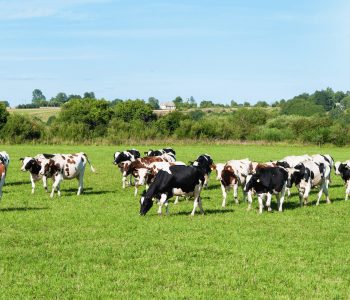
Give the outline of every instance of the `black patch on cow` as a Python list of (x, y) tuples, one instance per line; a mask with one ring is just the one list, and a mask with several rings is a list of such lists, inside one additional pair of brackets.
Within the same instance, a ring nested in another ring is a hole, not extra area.
[(285, 161), (278, 161), (277, 160), (276, 165), (279, 166), (286, 168), (290, 168), (290, 165)]
[(346, 163), (345, 165), (344, 163), (343, 165), (343, 163), (339, 165), (338, 170), (342, 178), (345, 182), (349, 180), (350, 178), (350, 170)]
[(43, 154), (43, 156), (47, 159), (53, 158), (55, 155), (51, 154)]
[(282, 168), (276, 167), (269, 167), (260, 169), (257, 173), (253, 174), (249, 181), (246, 185), (244, 190), (247, 192), (252, 189), (254, 189), (256, 193), (260, 194), (261, 193), (272, 193), (270, 194), (277, 193), (281, 192), (283, 187), (286, 183), (288, 179), (288, 172)]
[(196, 167), (200, 168), (206, 175), (209, 175), (211, 172), (211, 166), (213, 165), (213, 161), (211, 157), (209, 155), (203, 154), (202, 154), (191, 164), (193, 165), (196, 161), (197, 165)]
[(32, 159), (28, 161), (24, 168), (30, 172), (34, 174), (38, 175), (41, 168), (41, 167), (35, 159)]

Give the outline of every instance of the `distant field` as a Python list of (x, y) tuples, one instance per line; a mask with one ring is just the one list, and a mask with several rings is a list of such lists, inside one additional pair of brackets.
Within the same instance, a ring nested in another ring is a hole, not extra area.
[[(198, 214), (191, 218), (192, 201), (182, 200), (177, 206), (170, 202), (170, 216), (158, 217), (156, 204), (145, 217), (139, 217), (139, 198), (134, 198), (132, 188), (122, 189), (120, 172), (112, 163), (112, 156), (118, 147), (106, 146), (63, 146), (25, 145), (5, 146), (0, 150), (6, 150), (12, 157), (0, 209), (0, 279), (1, 299), (45, 298), (120, 299), (149, 298), (202, 299), (277, 299), (350, 299), (350, 201), (344, 202), (344, 186), (340, 178), (333, 174), (330, 192), (332, 204), (326, 205), (323, 197), (319, 207), (315, 206), (316, 192), (312, 193), (309, 206), (300, 209), (295, 187), (291, 200), (286, 202), (283, 213), (276, 212), (276, 202), (273, 198), (274, 212), (258, 215), (256, 199), (252, 211), (246, 211), (247, 204), (234, 205), (231, 192), (227, 208), (221, 208), (222, 197), (219, 184), (212, 173), (208, 188), (202, 192), (205, 216)], [(40, 153), (67, 153), (85, 150), (96, 170), (96, 175), (87, 168), (85, 175), (85, 194), (76, 197), (77, 180), (63, 182), (61, 187), (62, 197), (51, 200), (38, 181), (36, 193), (32, 196), (28, 173), (20, 172), (20, 157)], [(331, 153), (336, 160), (350, 159), (348, 148), (328, 148), (281, 146), (237, 145), (218, 146), (212, 145), (174, 146), (178, 159), (186, 162), (203, 153), (210, 153), (216, 162), (244, 158), (265, 161), (293, 154)], [(142, 152), (152, 147), (135, 145)]]
[(35, 117), (43, 121), (43, 122), (47, 122), (50, 116), (53, 116), (58, 114), (60, 110), (60, 108), (52, 107), (48, 108), (44, 107), (46, 108), (28, 109), (9, 109), (7, 110), (11, 113), (17, 113), (25, 115), (29, 115), (29, 116), (34, 118)]

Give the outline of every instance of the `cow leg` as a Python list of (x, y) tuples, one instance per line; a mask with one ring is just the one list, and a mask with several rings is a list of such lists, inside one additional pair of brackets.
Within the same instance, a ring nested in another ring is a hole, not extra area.
[[(323, 179), (323, 183), (320, 186), (320, 188), (318, 194), (318, 198), (316, 204), (317, 205), (319, 205), (319, 202), (322, 196), (322, 195), (326, 188), (326, 179)], [(329, 199), (327, 195), (327, 203), (329, 203)], [(327, 193), (328, 195), (328, 190)]]
[(289, 189), (285, 187), (287, 186), (285, 185), (284, 185), (281, 191), (279, 199), (279, 209), (278, 207), (279, 212), (282, 212), (283, 210), (283, 205), (285, 197), (286, 189)]
[(84, 172), (82, 172), (84, 171), (80, 172), (78, 179), (79, 181), (79, 185), (77, 195), (80, 195), (83, 191), (83, 184)]
[(325, 182), (322, 184), (320, 192), (321, 192), (321, 196), (323, 191), (326, 197), (326, 203), (328, 204), (332, 203), (331, 202), (329, 198), (328, 183), (326, 179)]
[(122, 186), (124, 190), (126, 188), (127, 178), (128, 177), (123, 176), (122, 179)]
[(201, 202), (200, 195), (201, 189), (201, 185), (199, 184), (200, 185), (196, 185), (194, 191), (194, 204), (193, 209), (191, 213), (191, 216), (194, 216), (196, 209), (199, 203), (201, 213), (203, 214), (204, 213)]
[(204, 177), (204, 187), (207, 188), (208, 186), (208, 182), (209, 178), (208, 174), (205, 174)]
[[(35, 182), (33, 177), (31, 173), (30, 175), (30, 177), (32, 188), (32, 192), (30, 193), (34, 194), (35, 188)], [(46, 189), (47, 191), (47, 186)]]
[(202, 205), (202, 200), (200, 196), (198, 198), (198, 204), (200, 209), (200, 213), (203, 214), (204, 214), (204, 211)]
[(55, 190), (59, 184), (60, 183), (60, 179), (59, 177), (55, 177), (54, 180), (54, 182), (52, 186), (52, 190), (50, 196), (52, 199), (54, 196), (54, 194)]
[(57, 186), (57, 193), (59, 197), (61, 196), (60, 187), (60, 182)]
[(226, 205), (227, 192), (227, 188), (221, 183), (221, 188), (223, 196), (222, 205), (222, 207), (225, 207)]
[(271, 210), (271, 204), (272, 194), (268, 193), (267, 194), (266, 206), (267, 206), (269, 212), (271, 212), (272, 208)]
[[(161, 216), (162, 214), (162, 208), (163, 204), (167, 202), (167, 196), (166, 194), (162, 194), (160, 199), (159, 204), (158, 214)], [(168, 211), (168, 208), (165, 209)]]
[(42, 178), (43, 184), (43, 186), (46, 192), (48, 192), (47, 182), (47, 178), (44, 174)]
[(236, 204), (239, 204), (238, 197), (238, 183), (235, 183), (233, 188), (233, 192), (234, 198)]
[(135, 197), (136, 197), (138, 193), (138, 184), (135, 184), (134, 198)]
[(258, 196), (259, 209), (259, 213), (261, 214), (263, 210), (263, 197), (260, 193)]
[(348, 197), (350, 193), (350, 180), (347, 180), (346, 187), (346, 192), (345, 199), (347, 202), (348, 198)]
[(179, 200), (179, 196), (176, 196), (174, 203), (174, 204), (178, 204)]
[(252, 195), (251, 191), (248, 191), (247, 195), (248, 201), (248, 206), (247, 210), (251, 210), (252, 206)]

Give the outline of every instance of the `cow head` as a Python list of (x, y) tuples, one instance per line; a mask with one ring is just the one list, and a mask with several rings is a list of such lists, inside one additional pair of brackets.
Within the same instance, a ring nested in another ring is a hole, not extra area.
[(277, 160), (276, 165), (284, 168), (286, 168), (284, 169), (291, 168), (289, 164), (285, 161), (278, 161)]
[(233, 166), (229, 166), (225, 165), (221, 173), (221, 182), (222, 182), (224, 186), (230, 186), (236, 183), (238, 180), (237, 176), (234, 171), (232, 167)]
[(244, 190), (245, 194), (246, 193), (249, 191), (254, 189), (260, 181), (259, 179), (259, 175), (255, 173), (253, 174), (249, 174), (246, 178), (246, 183), (243, 190)]
[(112, 162), (116, 165), (117, 165), (122, 162), (129, 160), (130, 160), (130, 157), (126, 154), (128, 153), (122, 152), (116, 152), (114, 155), (114, 162)]
[(29, 171), (34, 174), (36, 174), (38, 175), (41, 168), (41, 162), (31, 157), (25, 157), (19, 159), (23, 162), (22, 163), (21, 171), (26, 172), (24, 171)]
[(342, 179), (345, 181), (349, 180), (350, 178), (350, 168), (347, 163), (336, 162), (334, 166), (335, 172), (337, 175), (341, 175)]
[(147, 194), (145, 190), (142, 194), (140, 201), (140, 215), (144, 216), (150, 210), (153, 205), (153, 202), (152, 197), (147, 196)]
[(141, 168), (137, 170), (138, 180), (138, 185), (144, 185), (146, 182), (148, 175), (151, 174), (151, 170), (148, 168)]
[(291, 175), (289, 180), (289, 176), (288, 179), (287, 187), (291, 187), (293, 184), (298, 185), (302, 188), (306, 188), (305, 187), (314, 177), (314, 173), (308, 168), (307, 168), (302, 164), (298, 164), (293, 170), (294, 170)]
[(223, 171), (225, 164), (221, 163), (217, 163), (219, 164), (216, 164), (215, 169), (217, 177), (216, 178), (217, 180), (221, 180), (222, 171)]

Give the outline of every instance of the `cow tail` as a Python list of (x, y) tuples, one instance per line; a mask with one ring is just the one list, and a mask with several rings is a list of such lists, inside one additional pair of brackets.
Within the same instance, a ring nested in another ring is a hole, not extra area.
[(86, 159), (90, 166), (91, 171), (94, 173), (96, 172), (96, 171), (89, 160), (87, 155), (85, 154), (87, 153), (83, 153), (83, 155)]

